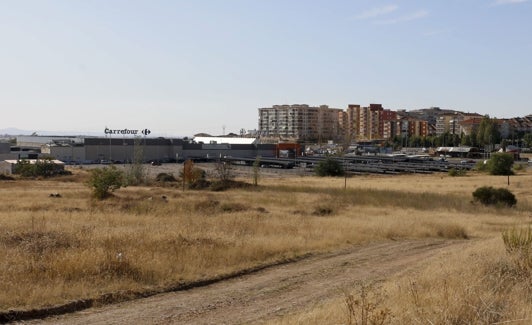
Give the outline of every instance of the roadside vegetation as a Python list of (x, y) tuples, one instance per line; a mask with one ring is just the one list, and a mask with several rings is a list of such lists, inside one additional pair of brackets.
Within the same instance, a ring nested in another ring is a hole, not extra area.
[[(103, 294), (163, 290), (178, 284), (210, 278), (258, 266), (285, 261), (308, 254), (335, 250), (354, 244), (417, 238), (442, 238), (471, 241), (471, 250), (458, 252), (426, 264), (427, 271), (417, 270), (415, 287), (407, 281), (413, 276), (406, 273), (400, 288), (385, 283), (371, 289), (403, 301), (404, 305), (389, 306), (384, 298), (382, 308), (398, 319), (413, 320), (432, 315), (445, 305), (449, 315), (459, 315), (458, 302), (445, 302), (445, 290), (472, 289), (487, 290), (494, 304), (502, 303), (511, 292), (512, 301), (521, 301), (510, 313), (508, 303), (496, 310), (503, 315), (497, 320), (505, 320), (520, 315), (517, 309), (530, 308), (531, 295), (524, 287), (528, 278), (519, 275), (519, 282), (505, 282), (504, 291), (484, 284), (498, 279), (486, 277), (492, 270), (506, 279), (514, 275), (512, 257), (505, 249), (500, 233), (514, 227), (531, 222), (532, 200), (532, 174), (524, 171), (515, 176), (510, 187), (518, 202), (512, 210), (502, 206), (489, 207), (473, 202), (472, 192), (482, 186), (503, 186), (505, 179), (472, 173), (467, 177), (450, 177), (446, 175), (364, 176), (350, 178), (346, 188), (342, 179), (327, 177), (291, 177), (272, 179), (261, 177), (259, 185), (220, 191), (207, 190), (195, 191), (172, 184), (186, 178), (186, 186), (206, 176), (192, 165), (176, 179), (170, 174), (161, 174), (151, 186), (129, 186), (107, 195), (105, 200), (92, 200), (93, 189), (85, 184), (94, 175), (84, 170), (74, 170), (74, 175), (56, 179), (7, 181), (0, 183), (0, 193), (4, 202), (0, 211), (0, 311), (29, 309), (63, 304), (74, 300), (98, 297)], [(334, 303), (327, 311), (346, 323), (346, 300)], [(212, 181), (236, 182), (227, 166), (220, 166)], [(355, 298), (360, 294), (355, 286), (344, 290)], [(314, 317), (322, 320), (315, 310), (299, 317)], [(453, 300), (464, 291), (449, 291)], [(416, 290), (417, 302), (413, 302), (412, 289)], [(479, 317), (471, 323), (483, 322)], [(61, 193), (52, 197), (49, 193)]]

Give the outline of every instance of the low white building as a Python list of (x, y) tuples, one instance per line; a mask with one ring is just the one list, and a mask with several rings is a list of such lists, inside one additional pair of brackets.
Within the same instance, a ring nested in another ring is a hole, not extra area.
[(258, 140), (257, 138), (241, 137), (223, 137), (203, 136), (197, 136), (193, 138), (194, 143), (213, 144), (244, 144), (248, 145), (253, 144), (257, 144)]

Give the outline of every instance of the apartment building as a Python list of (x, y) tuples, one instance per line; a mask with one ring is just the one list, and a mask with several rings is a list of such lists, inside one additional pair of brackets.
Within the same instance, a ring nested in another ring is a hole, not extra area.
[(346, 111), (348, 115), (351, 114), (352, 116), (350, 121), (353, 123), (353, 127), (350, 131), (355, 135), (357, 140), (368, 140), (385, 139), (393, 137), (396, 133), (397, 125), (397, 112), (388, 109), (384, 109), (381, 104), (371, 104), (366, 107), (362, 107), (359, 105), (350, 104)]
[(311, 106), (304, 104), (295, 104), (293, 105), (276, 105), (266, 108), (259, 108), (259, 133), (261, 137), (270, 138), (279, 138), (283, 140), (310, 141), (318, 141), (337, 140), (341, 138), (342, 134), (342, 129), (340, 123), (342, 109), (330, 108), (326, 105), (316, 106)]
[(447, 132), (451, 134), (459, 134), (459, 124), (463, 121), (463, 117), (456, 112), (454, 113), (449, 113), (443, 114), (437, 117), (436, 124), (436, 136), (440, 136)]
[[(294, 105), (275, 105), (270, 108), (259, 108), (259, 133), (262, 138), (270, 138), (274, 140), (313, 141), (325, 141), (329, 140), (342, 141), (364, 141), (390, 139), (395, 136), (406, 137), (419, 136), (423, 137), (433, 135), (440, 136), (447, 133), (459, 135), (464, 134), (470, 134), (480, 123), (482, 116), (476, 113), (467, 113), (435, 107), (408, 112), (404, 110), (394, 111), (383, 108), (381, 104), (371, 104), (366, 107), (356, 104), (349, 104), (345, 110), (330, 108), (326, 105), (314, 106), (296, 104)], [(501, 122), (501, 133), (504, 137), (508, 137), (519, 132), (526, 132), (531, 129), (532, 115), (519, 118), (508, 119)]]

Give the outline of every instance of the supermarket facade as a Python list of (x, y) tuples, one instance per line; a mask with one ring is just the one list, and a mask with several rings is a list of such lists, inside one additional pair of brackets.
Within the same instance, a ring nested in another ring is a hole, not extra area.
[(286, 148), (300, 154), (301, 147), (296, 144), (259, 144), (256, 138), (232, 137), (196, 137), (191, 140), (184, 138), (171, 138), (139, 136), (132, 136), (134, 131), (141, 134), (147, 130), (125, 130), (109, 130), (106, 137), (62, 136), (18, 136), (16, 144), (7, 151), (0, 152), (0, 159), (34, 159), (46, 156), (55, 158), (69, 164), (83, 164), (108, 162), (119, 163), (127, 163), (135, 161), (147, 162), (151, 161), (170, 162), (183, 161), (187, 159), (204, 160), (228, 156), (239, 157), (278, 157), (281, 149)]

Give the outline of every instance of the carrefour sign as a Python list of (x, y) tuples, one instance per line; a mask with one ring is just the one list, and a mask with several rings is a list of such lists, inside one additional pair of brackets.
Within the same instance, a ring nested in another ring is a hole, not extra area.
[(148, 129), (139, 130), (137, 129), (126, 129), (128, 128), (122, 129), (110, 129), (106, 127), (104, 131), (105, 134), (112, 134), (129, 135), (133, 135), (142, 134), (146, 136), (150, 134), (152, 132)]

